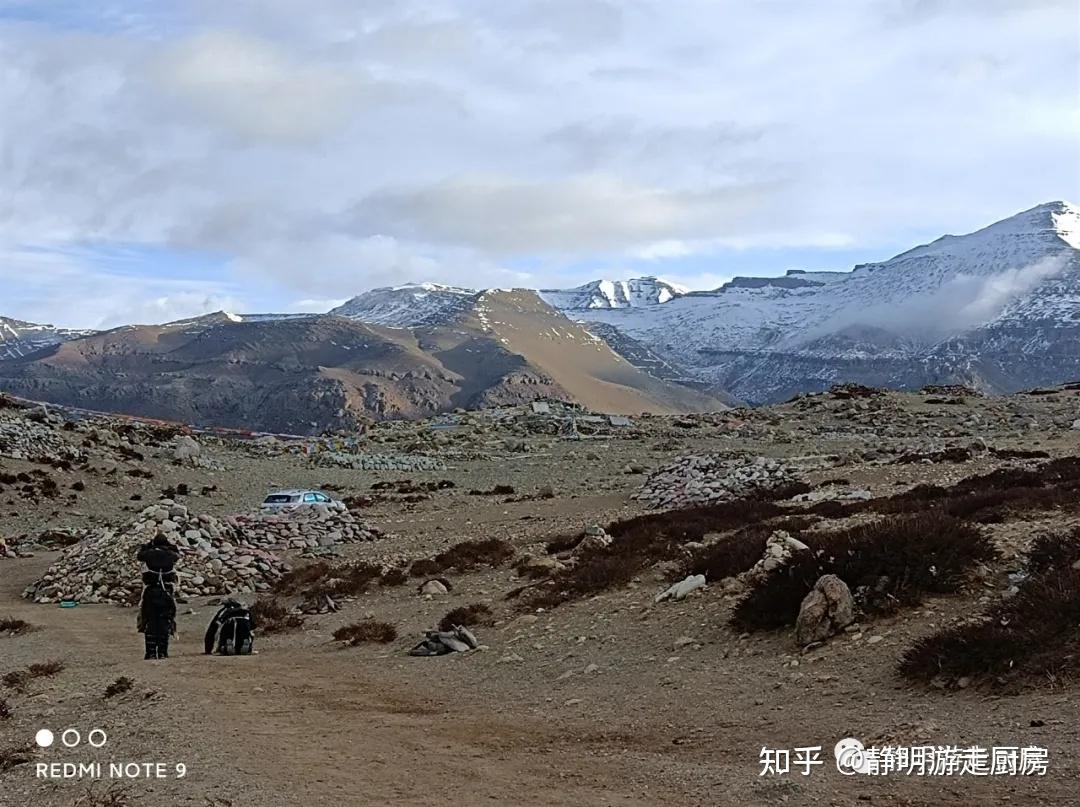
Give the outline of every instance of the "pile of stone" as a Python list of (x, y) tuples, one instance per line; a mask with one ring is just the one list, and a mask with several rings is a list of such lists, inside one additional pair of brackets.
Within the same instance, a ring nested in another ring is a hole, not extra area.
[(47, 462), (76, 461), (83, 459), (83, 452), (64, 438), (59, 431), (47, 424), (28, 419), (20, 418), (0, 421), (0, 456), (16, 459), (42, 460)]
[(162, 533), (181, 550), (178, 595), (185, 596), (244, 594), (266, 591), (289, 567), (275, 554), (275, 550), (309, 550), (341, 543), (376, 540), (381, 534), (348, 512), (318, 507), (302, 508), (278, 515), (245, 515), (222, 518), (191, 514), (186, 506), (166, 499), (143, 510), (133, 522), (119, 529), (108, 527), (89, 530), (80, 541), (67, 549), (39, 581), (27, 588), (23, 595), (38, 602), (53, 602), (68, 599), (90, 602), (134, 603), (141, 593), (140, 566), (135, 557), (140, 546)]
[(373, 541), (383, 536), (379, 531), (345, 509), (330, 509), (323, 505), (301, 507), (275, 514), (238, 515), (226, 517), (225, 522), (242, 533), (244, 543), (264, 549), (281, 550), (314, 550), (332, 547), (338, 544)]
[(796, 480), (797, 476), (793, 467), (784, 461), (758, 456), (686, 455), (652, 473), (639, 491), (632, 497), (646, 502), (653, 507), (673, 508), (705, 505), (740, 498), (758, 490), (773, 488)]
[(368, 471), (398, 471), (407, 472), (444, 470), (446, 466), (443, 461), (435, 457), (420, 455), (399, 455), (358, 453), (354, 454), (341, 452), (322, 452), (314, 455), (314, 465), (321, 467), (343, 468)]
[(83, 539), (67, 549), (41, 579), (24, 590), (24, 596), (37, 602), (73, 600), (92, 603), (107, 602), (131, 604), (137, 601), (141, 591), (141, 567), (136, 558), (138, 548), (161, 533), (180, 549), (178, 595), (186, 597), (204, 595), (247, 594), (266, 591), (288, 568), (275, 554), (261, 546), (262, 540), (251, 541), (237, 528), (212, 516), (191, 514), (186, 507), (167, 499), (141, 511), (133, 522), (119, 529), (106, 527), (89, 530)]

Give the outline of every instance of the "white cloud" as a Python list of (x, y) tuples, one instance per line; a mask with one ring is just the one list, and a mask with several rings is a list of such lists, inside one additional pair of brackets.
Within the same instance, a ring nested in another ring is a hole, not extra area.
[[(688, 276), (719, 277), (727, 273), (707, 262), (720, 251), (864, 245), (873, 256), (945, 232), (964, 232), (1051, 198), (1080, 198), (1080, 180), (1061, 166), (1077, 164), (1077, 44), (1074, 0), (968, 3), (957, 0), (886, 0), (764, 3), (546, 0), (500, 3), (345, 0), (202, 0), (170, 5), (117, 0), (105, 12), (86, 4), (19, 3), (19, 22), (0, 20), (0, 159), (5, 185), (0, 201), (0, 251), (28, 245), (55, 251), (76, 244), (133, 244), (221, 257), (216, 286), (148, 262), (138, 288), (127, 278), (94, 287), (91, 306), (79, 297), (101, 278), (91, 264), (37, 266), (57, 282), (16, 275), (0, 313), (59, 320), (107, 318), (141, 294), (172, 300), (175, 282), (185, 295), (161, 308), (197, 310), (205, 299), (284, 307), (295, 299), (337, 299), (380, 284), (429, 279), (464, 285), (547, 285), (546, 277), (591, 280), (590, 268), (645, 257), (661, 275), (668, 260)], [(507, 264), (545, 267), (542, 278), (505, 268)]]
[(222, 127), (243, 137), (290, 143), (316, 139), (346, 121), (349, 105), (356, 102), (359, 77), (326, 64), (305, 62), (292, 58), (286, 51), (270, 42), (235, 32), (206, 32), (177, 44), (164, 52), (154, 65), (155, 75), (162, 87), (213, 125)]

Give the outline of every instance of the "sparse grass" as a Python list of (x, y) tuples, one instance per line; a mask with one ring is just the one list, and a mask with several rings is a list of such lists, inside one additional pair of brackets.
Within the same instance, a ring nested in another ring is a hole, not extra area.
[(487, 605), (480, 603), (476, 603), (453, 609), (444, 616), (439, 624), (439, 629), (443, 631), (450, 631), (456, 626), (490, 626), (494, 624), (494, 616), (491, 610)]
[(129, 692), (134, 686), (134, 680), (126, 676), (120, 676), (106, 688), (103, 697), (107, 699)]
[(836, 574), (856, 592), (865, 594), (860, 605), (867, 611), (884, 611), (918, 602), (924, 593), (954, 593), (965, 582), (967, 573), (977, 564), (996, 558), (996, 551), (987, 537), (979, 528), (937, 511), (922, 514), (890, 516), (859, 526), (826, 532), (804, 533), (801, 538), (811, 550), (795, 554), (787, 565), (770, 573), (736, 605), (732, 618), (733, 625), (742, 630), (774, 629), (794, 623), (802, 600), (822, 574)]
[(1001, 683), (1017, 678), (1039, 679), (1045, 682), (1058, 683), (1074, 679), (1080, 670), (1080, 570), (1067, 568), (1033, 576), (1025, 581), (1017, 595), (991, 608), (975, 621), (948, 628), (917, 641), (905, 654), (899, 667), (901, 673), (910, 678), (927, 681), (937, 679), (951, 687), (962, 677)]
[(497, 567), (502, 565), (513, 557), (514, 551), (505, 540), (493, 538), (489, 539), (462, 542), (451, 547), (432, 558), (415, 561), (410, 568), (410, 574), (415, 577), (436, 575), (449, 570), (464, 572), (483, 567)]
[(337, 629), (333, 634), (333, 639), (344, 643), (349, 646), (357, 646), (363, 643), (379, 643), (386, 644), (394, 641), (397, 637), (397, 630), (393, 625), (371, 619), (367, 619)]
[(357, 595), (366, 591), (368, 586), (381, 576), (381, 566), (362, 562), (333, 567), (323, 561), (288, 572), (277, 580), (272, 590), (274, 594), (286, 596), (300, 595), (307, 599), (323, 596), (334, 598)]
[(35, 629), (31, 624), (21, 619), (7, 617), (5, 618), (0, 618), (0, 635), (4, 635), (13, 636), (25, 634)]
[(304, 625), (304, 620), (300, 615), (289, 613), (286, 607), (275, 599), (269, 598), (260, 598), (250, 608), (251, 615), (258, 630), (266, 634), (284, 633), (300, 629)]

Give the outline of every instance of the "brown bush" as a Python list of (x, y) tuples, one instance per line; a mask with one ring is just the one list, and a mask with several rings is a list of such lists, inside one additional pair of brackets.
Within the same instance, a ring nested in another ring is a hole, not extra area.
[(1027, 569), (1030, 574), (1039, 575), (1070, 567), (1080, 559), (1080, 528), (1076, 528), (1064, 535), (1048, 533), (1039, 536), (1033, 541), (1028, 553)]
[(35, 629), (31, 624), (21, 619), (8, 618), (0, 618), (0, 635), (9, 635), (11, 636), (20, 635), (31, 631)]
[(326, 562), (318, 562), (306, 566), (291, 570), (278, 579), (273, 586), (273, 591), (278, 594), (285, 595), (295, 595), (328, 576), (332, 569)]
[(131, 804), (126, 790), (118, 785), (114, 785), (103, 791), (98, 791), (92, 787), (82, 794), (72, 803), (72, 807), (127, 807)]
[(802, 600), (822, 574), (836, 574), (858, 594), (861, 588), (864, 597), (860, 604), (866, 611), (885, 610), (916, 603), (925, 592), (946, 593), (956, 591), (965, 581), (967, 572), (977, 564), (993, 559), (997, 553), (987, 536), (978, 528), (937, 511), (922, 514), (891, 516), (850, 528), (824, 532), (805, 533), (801, 537), (811, 551), (796, 553), (786, 566), (776, 569), (750, 590), (734, 609), (732, 623), (742, 630), (771, 629), (794, 623)]
[(938, 679), (948, 687), (964, 676), (992, 683), (1004, 683), (1017, 678), (1036, 679), (1045, 682), (1057, 682), (1075, 678), (1080, 669), (1080, 570), (1069, 568), (1033, 576), (1025, 581), (1017, 595), (991, 608), (976, 620), (945, 629), (917, 641), (904, 655), (899, 666), (900, 673), (910, 678), (927, 681)]
[(17, 746), (0, 749), (0, 773), (4, 773), (20, 765), (27, 764), (32, 761), (33, 750), (31, 746)]
[(24, 691), (31, 678), (31, 676), (27, 670), (17, 670), (5, 673), (0, 679), (0, 683), (5, 687), (19, 691)]
[(103, 697), (108, 699), (118, 695), (126, 693), (133, 689), (135, 681), (127, 676), (121, 676), (108, 686), (105, 691)]
[(268, 635), (288, 632), (300, 629), (304, 623), (303, 618), (297, 614), (289, 613), (287, 609), (283, 604), (272, 598), (260, 598), (250, 608), (251, 615), (258, 630)]
[(349, 646), (356, 646), (363, 643), (391, 643), (397, 638), (397, 632), (395, 627), (388, 623), (368, 619), (338, 628), (333, 634), (334, 640), (343, 642)]
[(44, 662), (31, 664), (28, 668), (29, 675), (34, 678), (47, 677), (52, 677), (62, 672), (65, 668), (64, 663), (58, 660), (51, 660)]
[(475, 603), (470, 605), (453, 609), (444, 616), (439, 624), (439, 629), (443, 631), (450, 631), (456, 626), (490, 626), (494, 624), (494, 616), (491, 610), (487, 605), (480, 603)]
[(431, 576), (450, 570), (465, 572), (485, 566), (498, 567), (513, 557), (513, 549), (505, 540), (493, 538), (459, 543), (440, 553), (433, 558), (415, 561), (410, 568), (410, 575), (415, 576)]
[(408, 582), (409, 576), (408, 572), (403, 569), (395, 567), (387, 570), (383, 573), (380, 579), (380, 585), (389, 587), (402, 585)]

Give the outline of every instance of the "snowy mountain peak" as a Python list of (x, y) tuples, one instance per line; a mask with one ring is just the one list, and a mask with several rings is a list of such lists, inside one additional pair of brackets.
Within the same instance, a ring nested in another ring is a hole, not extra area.
[(328, 313), (388, 327), (408, 327), (438, 324), (469, 306), (478, 292), (461, 288), (426, 282), (422, 283), (410, 283), (394, 287), (384, 287), (373, 289), (356, 296)]
[(601, 279), (570, 289), (544, 289), (539, 292), (545, 302), (564, 311), (573, 310), (639, 308), (663, 304), (686, 294), (688, 289), (654, 276), (645, 276), (626, 280)]

